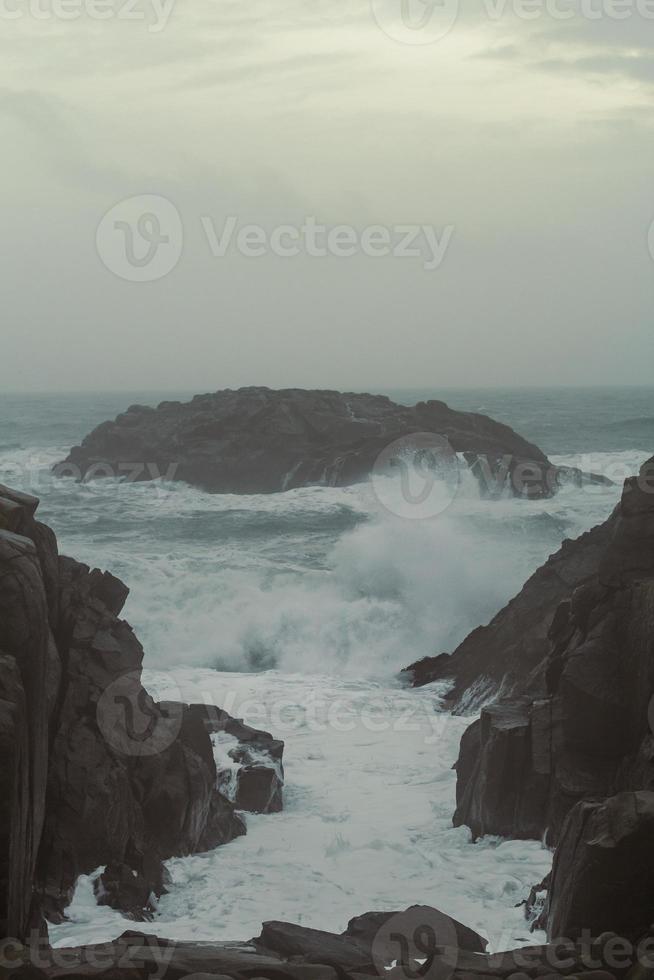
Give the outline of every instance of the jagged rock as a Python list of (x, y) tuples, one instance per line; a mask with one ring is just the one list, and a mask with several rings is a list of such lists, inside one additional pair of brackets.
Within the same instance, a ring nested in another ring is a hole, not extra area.
[(500, 694), (507, 696), (517, 690), (528, 690), (536, 695), (546, 695), (546, 685), (541, 666), (549, 651), (548, 633), (556, 610), (571, 591), (597, 574), (601, 558), (610, 540), (616, 517), (586, 533), (574, 541), (564, 541), (560, 549), (531, 576), (519, 594), (486, 625), (473, 630), (453, 653), (425, 658), (405, 669), (414, 687), (440, 680), (452, 681), (452, 686), (446, 697), (448, 707), (459, 713), (467, 713)]
[[(227, 712), (214, 706), (192, 705), (189, 710), (200, 720), (210, 737), (226, 735), (237, 743), (227, 749), (229, 760), (238, 766), (234, 779), (231, 769), (222, 789), (234, 803), (237, 809), (257, 813), (269, 813), (280, 812), (283, 808), (283, 792), (284, 780), (283, 759), (284, 743), (266, 732), (246, 726), (240, 719), (232, 718)], [(223, 774), (220, 770), (220, 763), (217, 759), (219, 783)]]
[(576, 940), (585, 930), (596, 936), (610, 930), (632, 941), (638, 941), (654, 923), (654, 792), (622, 792), (603, 803), (582, 802), (576, 805), (567, 817), (555, 857), (548, 906), (548, 934), (555, 936), (566, 936)]
[[(43, 912), (53, 921), (61, 921), (79, 875), (108, 865), (98, 885), (102, 900), (136, 918), (148, 915), (165, 882), (163, 859), (211, 849), (246, 832), (234, 803), (220, 794), (210, 734), (196, 710), (180, 703), (155, 703), (141, 684), (142, 649), (130, 626), (119, 618), (129, 590), (113, 576), (59, 555), (53, 531), (34, 520), (38, 500), (0, 487), (0, 524), (11, 524), (12, 530), (0, 529), (0, 903), (0, 935), (23, 937)], [(281, 779), (283, 744), (226, 716), (222, 723), (243, 735), (244, 760), (273, 763)], [(266, 773), (269, 809), (281, 808), (281, 790)]]
[(394, 440), (421, 432), (436, 433), (448, 441), (454, 451), (464, 453), (469, 463), (476, 467), (485, 492), (495, 495), (508, 487), (526, 496), (549, 496), (556, 489), (558, 472), (541, 451), (507, 427), (483, 415), (453, 411), (441, 401), (422, 402), (411, 408), (395, 404), (387, 396), (294, 389), (276, 391), (266, 388), (244, 388), (197, 396), (187, 403), (163, 402), (155, 409), (134, 405), (114, 421), (101, 424), (54, 469), (59, 475), (90, 479), (111, 474), (137, 480), (148, 480), (160, 477), (183, 480), (208, 491), (246, 493), (272, 492), (310, 485), (348, 485), (368, 478), (380, 452)]
[(37, 880), (46, 913), (54, 922), (62, 917), (79, 874), (90, 872), (102, 864), (127, 865), (141, 875), (143, 865), (153, 869), (153, 877), (143, 888), (156, 895), (161, 869), (155, 871), (163, 858), (211, 848), (245, 832), (231, 804), (217, 794), (215, 768), (208, 737), (182, 705), (156, 705), (140, 684), (143, 650), (128, 624), (118, 618), (128, 590), (113, 577), (63, 557), (60, 561), (60, 617), (57, 638), (64, 668), (53, 727), (48, 782), (47, 811)]
[(610, 532), (593, 576), (573, 591), (558, 607), (549, 631), (550, 649), (540, 671), (545, 683), (545, 697), (504, 700), (482, 712), (482, 719), (464, 734), (457, 769), (457, 822), (471, 826), (475, 834), (487, 833), (538, 838), (547, 832), (549, 842), (556, 843), (569, 810), (582, 799), (601, 800), (623, 790), (654, 789), (654, 742), (651, 729), (650, 706), (654, 691), (652, 640), (654, 623), (654, 494), (647, 485), (653, 461), (643, 467), (640, 477), (626, 482), (622, 502), (605, 528)]
[(94, 891), (98, 905), (105, 905), (121, 911), (127, 916), (137, 921), (150, 920), (157, 908), (157, 899), (168, 891), (166, 886), (170, 883), (170, 877), (161, 864), (152, 854), (143, 858), (134, 855), (128, 864), (115, 863), (108, 865), (95, 883)]

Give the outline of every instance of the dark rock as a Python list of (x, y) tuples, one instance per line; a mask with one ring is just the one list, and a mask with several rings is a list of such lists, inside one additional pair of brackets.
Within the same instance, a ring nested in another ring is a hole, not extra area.
[(406, 669), (413, 684), (419, 686), (439, 680), (452, 681), (452, 687), (446, 698), (448, 706), (461, 713), (468, 713), (502, 693), (505, 697), (517, 690), (528, 690), (536, 695), (545, 695), (546, 687), (542, 666), (550, 647), (548, 636), (553, 617), (559, 605), (575, 588), (596, 576), (601, 558), (609, 543), (616, 517), (573, 541), (565, 541), (559, 551), (531, 576), (519, 594), (502, 609), (489, 624), (473, 631), (451, 655), (444, 654), (431, 658), (426, 658)]
[(152, 936), (128, 932), (112, 943), (65, 950), (65, 957), (59, 957), (56, 950), (49, 955), (51, 963), (44, 971), (49, 978), (95, 978), (100, 976), (108, 980), (147, 980), (165, 975), (166, 980), (180, 980), (191, 977), (227, 977), (237, 980), (256, 978), (263, 980), (340, 980), (335, 970), (327, 965), (310, 965), (284, 962), (275, 956), (261, 954), (250, 944), (235, 942), (214, 943), (172, 942)]
[[(620, 965), (616, 967), (615, 936), (607, 935), (575, 943), (567, 940), (494, 954), (483, 954), (457, 948), (436, 947), (427, 957), (392, 958), (397, 965), (391, 969), (380, 962), (349, 965), (351, 960), (359, 961), (361, 952), (356, 943), (319, 930), (304, 930), (275, 923), (270, 925), (269, 940), (284, 947), (284, 954), (250, 943), (204, 943), (174, 942), (135, 932), (127, 932), (113, 943), (62, 950), (39, 949), (40, 980), (47, 976), (53, 980), (100, 977), (106, 980), (143, 980), (164, 976), (169, 980), (206, 980), (211, 977), (227, 977), (233, 980), (357, 980), (361, 978), (382, 976), (399, 980), (418, 976), (438, 980), (482, 980), (488, 978), (517, 979), (569, 976), (571, 980), (580, 976), (593, 980), (623, 977), (637, 960), (634, 948), (620, 956)], [(24, 980), (37, 980), (36, 976), (26, 975)], [(26, 950), (26, 961), (35, 960)]]
[(551, 885), (551, 872), (538, 884), (533, 886), (525, 903), (525, 916), (530, 926), (531, 931), (546, 930), (547, 924), (547, 901), (549, 892)]
[[(58, 555), (55, 534), (33, 519), (38, 501), (13, 491), (2, 491), (0, 511), (17, 531), (0, 530), (0, 903), (0, 934), (23, 937), (41, 911), (54, 921), (61, 921), (79, 875), (107, 865), (99, 884), (102, 900), (134, 917), (148, 916), (166, 881), (162, 861), (170, 857), (209, 850), (246, 832), (234, 803), (220, 793), (209, 729), (195, 709), (178, 703), (155, 704), (141, 684), (142, 649), (129, 624), (118, 618), (129, 590), (115, 577)], [(283, 744), (264, 733), (258, 733), (225, 715), (221, 724), (243, 735), (243, 762), (271, 763), (281, 780)], [(256, 803), (266, 789), (269, 809), (281, 808), (281, 787), (264, 774)]]
[(623, 792), (602, 803), (581, 802), (574, 807), (566, 819), (554, 863), (548, 910), (548, 934), (556, 936), (565, 936), (576, 939), (586, 931), (594, 936), (610, 930), (631, 941), (638, 941), (654, 923), (654, 792)]
[(111, 422), (105, 422), (88, 435), (55, 470), (61, 475), (88, 479), (111, 474), (134, 480), (149, 480), (160, 476), (185, 481), (212, 492), (258, 493), (279, 491), (309, 485), (347, 485), (367, 479), (381, 451), (399, 438), (426, 431), (444, 437), (455, 452), (461, 452), (475, 469), (485, 492), (494, 496), (508, 487), (522, 496), (549, 496), (557, 489), (557, 470), (539, 450), (508, 427), (482, 415), (453, 411), (440, 401), (421, 402), (411, 408), (395, 404), (387, 396), (294, 389), (276, 391), (266, 388), (245, 388), (195, 396), (189, 403), (163, 402), (154, 410), (135, 405)]
[(261, 935), (253, 941), (258, 948), (273, 953), (283, 959), (299, 958), (306, 963), (324, 964), (345, 969), (353, 969), (370, 965), (371, 957), (369, 948), (346, 935), (341, 936), (315, 929), (306, 928), (288, 923), (272, 921), (263, 923)]
[(542, 833), (544, 812), (547, 808), (550, 777), (549, 743), (539, 744), (536, 726), (532, 724), (532, 704), (527, 700), (496, 704), (482, 710), (481, 718), (470, 727), (463, 736), (457, 767), (457, 808), (454, 818), (454, 826), (468, 825), (475, 837), (491, 834), (510, 837), (539, 838)]
[(150, 920), (157, 908), (157, 899), (167, 891), (166, 886), (169, 882), (169, 875), (155, 855), (142, 857), (135, 854), (129, 864), (121, 864), (117, 863), (108, 865), (95, 884), (95, 894), (98, 905), (105, 905), (121, 911), (130, 918), (139, 921)]
[(279, 812), (283, 809), (282, 792), (282, 783), (275, 769), (261, 765), (246, 765), (239, 770), (237, 778), (237, 788), (235, 804), (238, 809), (256, 813), (266, 813)]
[[(350, 937), (365, 945), (368, 950), (372, 950), (373, 944), (381, 929), (393, 919), (405, 914), (399, 911), (393, 912), (370, 912), (352, 919), (349, 923), (346, 932), (342, 935)], [(484, 953), (488, 944), (486, 940), (469, 927), (447, 915), (448, 922), (458, 948), (475, 953)], [(414, 906), (406, 911), (418, 913), (424, 912), (426, 919), (437, 910), (422, 906)], [(438, 917), (444, 915), (437, 912)]]
[[(233, 718), (226, 712), (214, 706), (192, 705), (189, 710), (210, 736), (228, 735), (237, 740), (238, 744), (227, 751), (230, 759), (239, 766), (234, 783), (231, 770), (221, 789), (234, 803), (237, 809), (257, 813), (269, 813), (280, 812), (283, 808), (284, 771), (282, 763), (284, 744), (269, 733), (246, 726), (241, 720)], [(218, 774), (219, 784), (223, 775), (219, 770)]]
[(483, 953), (487, 942), (472, 930), (436, 909), (425, 906), (413, 906), (401, 912), (371, 912), (351, 920), (346, 931), (339, 935), (282, 922), (267, 922), (263, 924), (261, 935), (254, 941), (258, 948), (274, 953), (284, 959), (300, 960), (306, 963), (325, 963), (344, 970), (367, 972), (371, 967), (376, 975), (385, 971), (397, 960), (412, 954), (413, 944), (418, 933), (424, 933), (443, 962), (443, 966), (449, 965), (451, 973), (463, 954), (470, 953)]
[[(3, 801), (0, 805), (0, 926), (7, 935), (22, 937), (30, 926), (34, 911), (33, 884), (44, 817), (48, 758), (48, 731), (49, 711), (46, 684), (52, 646), (47, 597), (35, 543), (25, 536), (0, 530), (0, 765)], [(24, 511), (21, 530), (27, 530), (32, 521), (31, 506)]]
[[(569, 592), (551, 617), (548, 653), (538, 671), (543, 697), (526, 696), (501, 701), (482, 712), (482, 719), (464, 735), (457, 767), (458, 781), (456, 822), (468, 824), (475, 834), (494, 833), (508, 836), (541, 838), (547, 831), (549, 841), (556, 842), (569, 809), (583, 799), (601, 800), (623, 790), (654, 789), (654, 745), (651, 728), (650, 706), (654, 691), (651, 651), (654, 618), (654, 494), (643, 488), (638, 479), (627, 481), (620, 506), (600, 533), (590, 532), (605, 545), (595, 557), (595, 573)], [(523, 689), (529, 692), (534, 675), (523, 677)]]

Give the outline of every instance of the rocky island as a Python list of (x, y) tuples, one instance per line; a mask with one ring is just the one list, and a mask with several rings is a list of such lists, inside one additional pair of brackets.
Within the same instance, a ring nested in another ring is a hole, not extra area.
[(381, 452), (395, 441), (421, 433), (436, 434), (454, 453), (461, 454), (476, 472), (485, 495), (498, 495), (508, 490), (529, 497), (549, 496), (556, 490), (559, 479), (571, 476), (553, 466), (543, 452), (508, 427), (482, 414), (455, 411), (439, 400), (424, 401), (410, 407), (394, 403), (388, 396), (333, 391), (252, 387), (195, 396), (190, 402), (165, 401), (156, 408), (134, 405), (114, 420), (99, 425), (54, 468), (58, 475), (86, 479), (120, 475), (136, 481), (161, 477), (185, 481), (204, 490), (219, 493), (271, 493), (311, 485), (343, 486), (368, 479)]

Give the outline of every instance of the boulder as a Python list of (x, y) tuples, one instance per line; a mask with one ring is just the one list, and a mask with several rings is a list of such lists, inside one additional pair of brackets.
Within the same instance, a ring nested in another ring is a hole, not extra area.
[[(283, 792), (284, 780), (283, 759), (284, 743), (266, 732), (245, 725), (241, 719), (232, 718), (227, 712), (214, 706), (192, 705), (189, 709), (202, 725), (216, 747), (215, 758), (221, 790), (235, 805), (237, 809), (257, 813), (269, 813), (280, 812), (283, 808)], [(221, 736), (227, 736), (232, 744), (221, 752)], [(229, 770), (221, 769), (225, 753), (230, 761)]]
[(472, 929), (450, 916), (445, 917), (443, 913), (426, 906), (413, 906), (403, 912), (398, 910), (393, 912), (370, 912), (352, 919), (343, 935), (351, 938), (362, 944), (371, 951), (374, 943), (381, 930), (394, 920), (406, 915), (414, 916), (419, 920), (421, 916), (427, 922), (435, 913), (437, 918), (443, 917), (447, 919), (447, 926), (441, 925), (441, 931), (447, 930), (450, 938), (454, 939), (455, 944), (459, 949), (475, 953), (484, 953), (488, 944), (486, 940)]
[(296, 959), (305, 963), (324, 964), (338, 968), (347, 969), (363, 968), (370, 965), (372, 961), (370, 950), (366, 945), (346, 935), (340, 936), (316, 929), (307, 928), (285, 922), (271, 921), (263, 923), (261, 935), (253, 941), (258, 949), (274, 954), (283, 959)]
[(550, 496), (557, 488), (558, 471), (539, 450), (508, 427), (480, 414), (453, 411), (442, 401), (431, 400), (409, 407), (394, 403), (387, 396), (298, 389), (277, 390), (250, 387), (197, 396), (189, 402), (163, 402), (155, 409), (134, 405), (112, 422), (104, 422), (85, 438), (54, 471), (60, 475), (86, 479), (111, 475), (146, 481), (161, 477), (185, 481), (213, 493), (256, 493), (280, 491), (310, 485), (349, 485), (368, 478), (381, 451), (396, 440), (425, 432), (437, 435), (455, 452), (463, 454), (478, 477), (484, 493), (495, 497), (508, 489), (528, 497)]

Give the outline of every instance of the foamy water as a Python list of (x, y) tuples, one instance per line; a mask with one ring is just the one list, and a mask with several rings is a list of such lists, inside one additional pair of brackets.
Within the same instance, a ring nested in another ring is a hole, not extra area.
[[(255, 675), (176, 670), (168, 674), (147, 674), (147, 685), (159, 696), (183, 696), (217, 703), (257, 724), (267, 723), (286, 740), (285, 764), (287, 781), (284, 813), (268, 816), (247, 816), (248, 836), (209, 853), (168, 862), (174, 880), (171, 892), (161, 900), (159, 915), (143, 929), (179, 940), (248, 939), (259, 934), (262, 921), (274, 918), (332, 931), (344, 931), (350, 918), (367, 910), (393, 911), (419, 902), (436, 906), (486, 935), (496, 949), (532, 941), (521, 909), (515, 907), (547, 872), (552, 861), (549, 852), (536, 842), (505, 842), (491, 837), (473, 845), (467, 828), (452, 829), (455, 774), (451, 767), (466, 720), (438, 712), (438, 690), (410, 691), (370, 682), (269, 672)], [(114, 911), (94, 907), (91, 881), (84, 880), (69, 911), (70, 923), (51, 929), (53, 941), (61, 945), (115, 938), (130, 925)]]
[[(248, 835), (211, 853), (169, 861), (174, 884), (148, 930), (177, 939), (246, 939), (259, 933), (262, 920), (279, 918), (340, 932), (352, 916), (371, 910), (393, 910), (417, 903), (433, 904), (488, 936), (495, 949), (532, 941), (519, 904), (548, 870), (552, 856), (536, 842), (471, 841), (467, 829), (451, 827), (459, 739), (470, 719), (454, 718), (439, 710), (439, 689), (405, 690), (396, 679), (399, 668), (425, 655), (452, 649), (471, 629), (488, 620), (561, 543), (606, 518), (619, 498), (620, 487), (566, 488), (550, 501), (480, 500), (475, 483), (467, 478), (450, 506), (431, 520), (403, 521), (380, 505), (370, 483), (346, 489), (311, 488), (264, 496), (212, 496), (183, 485), (98, 483), (86, 486), (52, 479), (47, 469), (62, 455), (62, 449), (10, 450), (0, 453), (0, 481), (35, 490), (42, 498), (41, 516), (57, 530), (62, 551), (122, 576), (132, 588), (125, 612), (145, 646), (146, 683), (154, 695), (215, 703), (286, 740), (285, 812), (271, 816), (247, 816)], [(50, 930), (58, 945), (113, 939), (131, 925), (119, 913), (95, 905), (90, 878), (80, 882), (67, 922)], [(636, 450), (594, 456), (594, 467), (622, 479), (647, 456)], [(561, 457), (556, 462), (576, 464), (577, 458)]]

